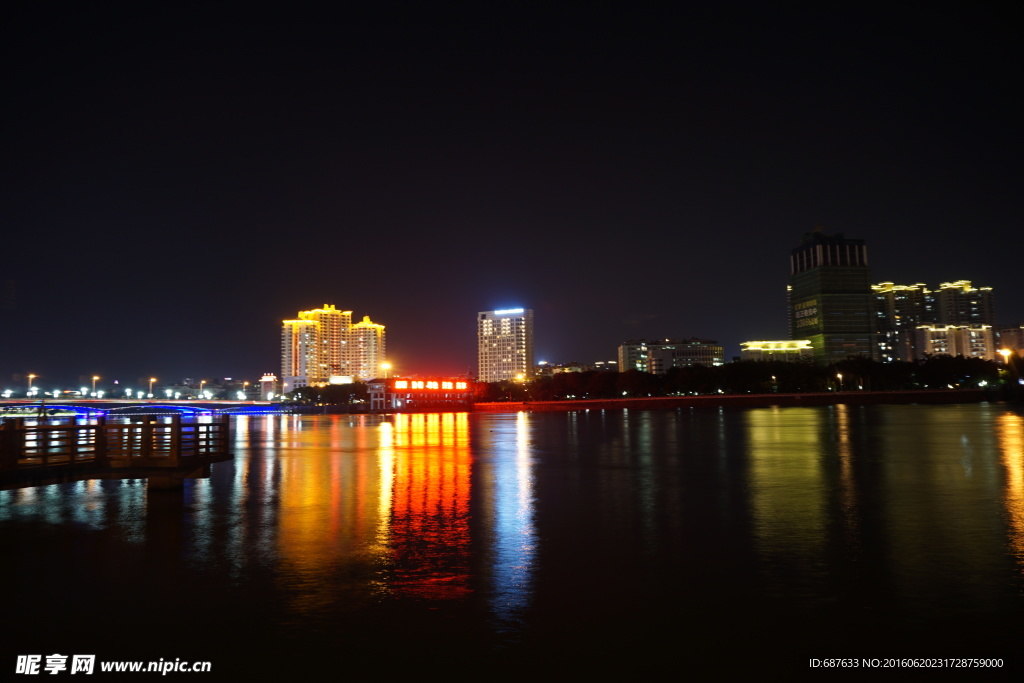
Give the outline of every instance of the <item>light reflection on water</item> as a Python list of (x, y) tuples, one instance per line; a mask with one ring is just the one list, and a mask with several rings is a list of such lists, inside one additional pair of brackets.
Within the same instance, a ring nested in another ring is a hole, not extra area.
[[(460, 644), (476, 652), (505, 651), (519, 657), (558, 651), (613, 661), (639, 649), (654, 658), (671, 650), (659, 638), (703, 649), (733, 638), (755, 638), (787, 653), (841, 639), (871, 657), (870, 645), (918, 629), (940, 643), (942, 628), (966, 628), (997, 646), (1024, 634), (1024, 420), (1015, 411), (986, 404), (961, 406), (847, 406), (675, 412), (597, 411), (562, 414), (339, 416), (238, 416), (234, 425), (235, 458), (177, 492), (147, 491), (144, 480), (98, 481), (0, 492), (0, 526), (12, 547), (0, 575), (10, 585), (62, 585), (64, 594), (132, 591), (140, 603), (109, 605), (109, 620), (130, 620), (157, 632), (172, 626), (202, 636), (239, 628), (277, 658), (298, 643), (347, 647), (349, 658), (415, 644), (444, 659)], [(14, 597), (11, 611), (30, 623), (67, 604), (40, 604), (38, 594)], [(23, 629), (17, 646), (43, 652), (62, 644), (32, 639), (40, 629)], [(50, 639), (71, 636), (47, 622)]]
[(1005, 497), (1006, 518), (1009, 529), (1010, 548), (1016, 559), (1020, 574), (1024, 577), (1024, 416), (1006, 412), (996, 416), (996, 434), (1000, 452), (1000, 461), (1006, 474)]

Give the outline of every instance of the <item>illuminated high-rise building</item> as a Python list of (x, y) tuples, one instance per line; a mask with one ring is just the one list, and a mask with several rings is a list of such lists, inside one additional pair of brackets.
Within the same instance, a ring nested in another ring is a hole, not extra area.
[(957, 281), (941, 283), (938, 290), (935, 294), (938, 323), (948, 325), (963, 325), (974, 326), (995, 324), (993, 308), (993, 291), (991, 287), (973, 287), (970, 280), (961, 280)]
[(511, 309), (480, 312), (477, 317), (479, 380), (483, 382), (495, 382), (507, 380), (522, 381), (531, 378), (534, 367), (533, 334), (533, 310), (517, 308)]
[(884, 362), (914, 360), (917, 356), (917, 326), (936, 321), (934, 296), (923, 283), (908, 285), (900, 285), (890, 282), (884, 282), (871, 286), (874, 300), (874, 315), (876, 330), (876, 358)]
[[(991, 287), (974, 288), (969, 280), (940, 283), (939, 290), (929, 290), (925, 284), (899, 285), (889, 282), (872, 285), (875, 307), (874, 313), (877, 336), (878, 357), (884, 361), (915, 361), (931, 354), (956, 352), (952, 355), (969, 355), (975, 357), (987, 357), (990, 351), (978, 352), (984, 346), (987, 350), (992, 344), (991, 335), (983, 329), (994, 325), (993, 296)], [(962, 328), (970, 332), (952, 332)]]
[(361, 322), (351, 325), (348, 336), (347, 352), (351, 374), (358, 379), (372, 379), (381, 377), (385, 374), (381, 366), (385, 361), (385, 326), (372, 322), (368, 316), (364, 316)]
[(298, 318), (293, 320), (283, 320), (281, 343), (282, 391), (286, 393), (294, 389), (316, 384), (318, 379), (317, 368), (319, 364), (316, 353), (317, 349), (318, 325), (315, 321)]
[(788, 293), (791, 340), (810, 340), (816, 363), (827, 364), (853, 356), (873, 357), (874, 321), (872, 317), (873, 304), (866, 244), (862, 239), (848, 239), (839, 234), (832, 236), (817, 231), (805, 235), (801, 246), (793, 250), (791, 256), (791, 275)]
[(334, 305), (324, 305), (323, 308), (299, 312), (300, 319), (316, 322), (316, 341), (317, 349), (315, 353), (316, 363), (316, 382), (320, 383), (329, 381), (333, 377), (352, 374), (347, 362), (347, 332), (351, 327), (352, 311), (338, 311)]
[(282, 334), (282, 366), (281, 389), (283, 393), (305, 386), (317, 386), (342, 381), (346, 376), (358, 379), (370, 379), (380, 375), (380, 366), (384, 361), (384, 326), (373, 323), (366, 316), (361, 323), (352, 324), (352, 312), (337, 310), (334, 305), (325, 305), (320, 309), (300, 311), (296, 319), (283, 321)]

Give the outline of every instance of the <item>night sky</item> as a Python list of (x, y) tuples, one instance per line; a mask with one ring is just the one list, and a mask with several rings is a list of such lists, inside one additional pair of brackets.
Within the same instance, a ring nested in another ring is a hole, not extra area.
[(995, 289), (998, 319), (1024, 324), (1021, 265), (1021, 16), (1002, 5), (920, 3), (906, 10), (733, 3), (658, 9), (640, 4), (427, 3), (319, 13), (294, 8), (261, 14), (242, 4), (226, 10), (141, 5), (130, 13), (95, 6), (21, 2), (8, 9), (3, 24), (5, 99), (3, 209), (3, 344), (0, 385), (24, 386), (15, 376), (35, 372), (46, 390), (97, 373), (106, 379), (231, 377), (248, 379), (279, 370), (280, 320), (328, 302), (387, 326), (389, 354), (399, 374), (475, 372), (475, 313), (519, 306), (535, 309), (537, 361), (610, 361), (623, 340), (656, 337), (718, 339), (731, 358), (743, 340), (787, 338), (785, 295), (790, 250), (813, 228), (867, 240), (875, 281), (930, 284), (965, 278)]

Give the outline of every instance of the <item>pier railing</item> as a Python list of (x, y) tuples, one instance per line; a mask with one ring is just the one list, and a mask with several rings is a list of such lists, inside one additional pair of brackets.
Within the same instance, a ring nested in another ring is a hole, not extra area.
[(183, 420), (180, 414), (161, 419), (153, 416), (137, 416), (128, 421), (108, 422), (104, 415), (81, 420), (74, 418), (35, 422), (21, 418), (9, 418), (0, 423), (0, 476), (75, 470), (112, 470), (132, 468), (171, 470), (196, 467), (229, 458), (230, 427), (229, 416), (212, 416), (209, 421)]

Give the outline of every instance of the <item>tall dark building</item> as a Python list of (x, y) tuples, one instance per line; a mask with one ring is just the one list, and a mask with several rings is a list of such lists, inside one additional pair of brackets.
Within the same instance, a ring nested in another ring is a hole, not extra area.
[(865, 242), (860, 239), (845, 239), (842, 234), (830, 235), (815, 231), (804, 235), (802, 245), (792, 251), (789, 293), (790, 338), (810, 340), (816, 362), (826, 364), (856, 356), (873, 357), (873, 296)]

